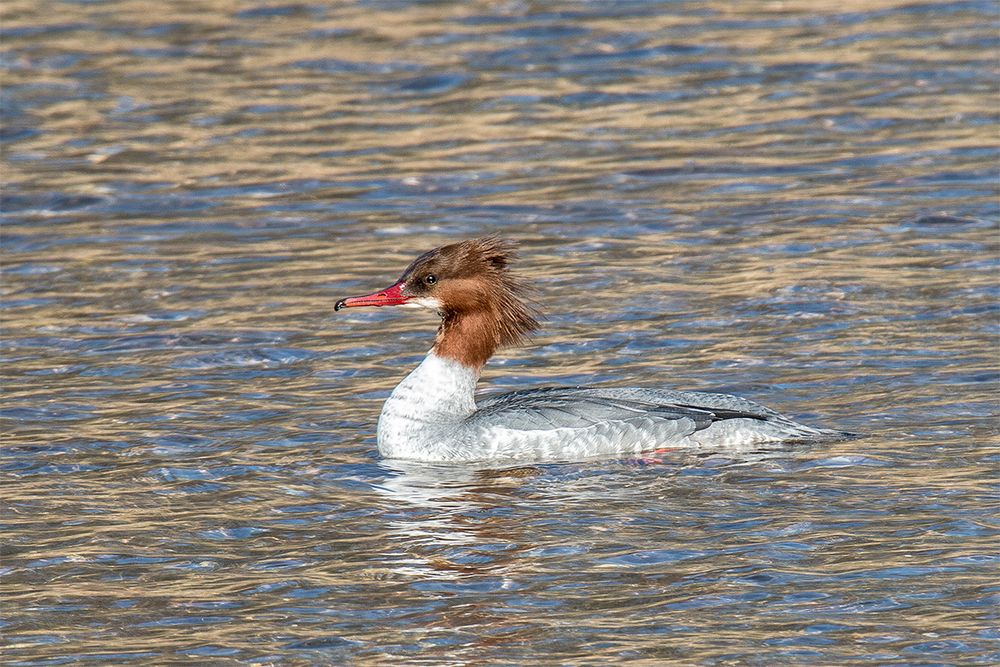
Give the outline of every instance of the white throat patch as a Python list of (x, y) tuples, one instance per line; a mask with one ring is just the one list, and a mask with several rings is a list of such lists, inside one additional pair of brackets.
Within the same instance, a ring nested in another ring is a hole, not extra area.
[(442, 307), (440, 300), (432, 297), (417, 297), (409, 300), (400, 306), (407, 308), (426, 308), (436, 311), (440, 311)]

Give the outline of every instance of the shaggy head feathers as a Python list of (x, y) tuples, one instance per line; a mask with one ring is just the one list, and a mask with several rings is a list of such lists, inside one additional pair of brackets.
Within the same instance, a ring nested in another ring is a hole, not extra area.
[(401, 279), (404, 294), (433, 304), (442, 317), (434, 348), (436, 353), (477, 369), (500, 347), (522, 343), (538, 326), (534, 310), (522, 300), (527, 290), (526, 284), (510, 272), (509, 265), (516, 255), (514, 244), (495, 235), (446, 245), (421, 255), (406, 270)]

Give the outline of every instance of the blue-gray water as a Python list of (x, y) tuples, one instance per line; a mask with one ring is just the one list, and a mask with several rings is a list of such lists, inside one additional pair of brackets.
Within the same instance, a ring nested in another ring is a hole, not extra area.
[[(3, 374), (2, 653), (4, 664), (706, 664), (995, 664), (1000, 662), (998, 535), (998, 291), (997, 7), (991, 2), (224, 3), (62, 2), (7, 0), (3, 20), (2, 370)], [(521, 270), (535, 280), (547, 321), (532, 346), (503, 354), (485, 373), (493, 389), (573, 382), (723, 390), (749, 396), (813, 424), (864, 432), (863, 439), (752, 454), (666, 452), (660, 460), (544, 465), (505, 473), (383, 462), (375, 455), (374, 424), (383, 398), (431, 344), (433, 315), (388, 309), (332, 313), (335, 299), (388, 285), (414, 255), (446, 241), (496, 231), (522, 242)]]

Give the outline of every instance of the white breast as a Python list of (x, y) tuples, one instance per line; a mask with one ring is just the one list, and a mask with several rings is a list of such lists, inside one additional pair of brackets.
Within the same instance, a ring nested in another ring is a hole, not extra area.
[(477, 372), (453, 360), (441, 357), (432, 352), (395, 389), (385, 403), (378, 421), (377, 437), (379, 451), (384, 457), (429, 460), (451, 460), (456, 458), (454, 438), (462, 420), (475, 411), (474, 391), (478, 378)]

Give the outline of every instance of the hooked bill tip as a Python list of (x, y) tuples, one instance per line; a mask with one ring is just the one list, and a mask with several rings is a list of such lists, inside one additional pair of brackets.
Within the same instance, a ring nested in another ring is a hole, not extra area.
[(341, 310), (341, 309), (346, 307), (346, 299), (342, 299), (338, 301), (337, 301), (334, 307), (335, 312)]

